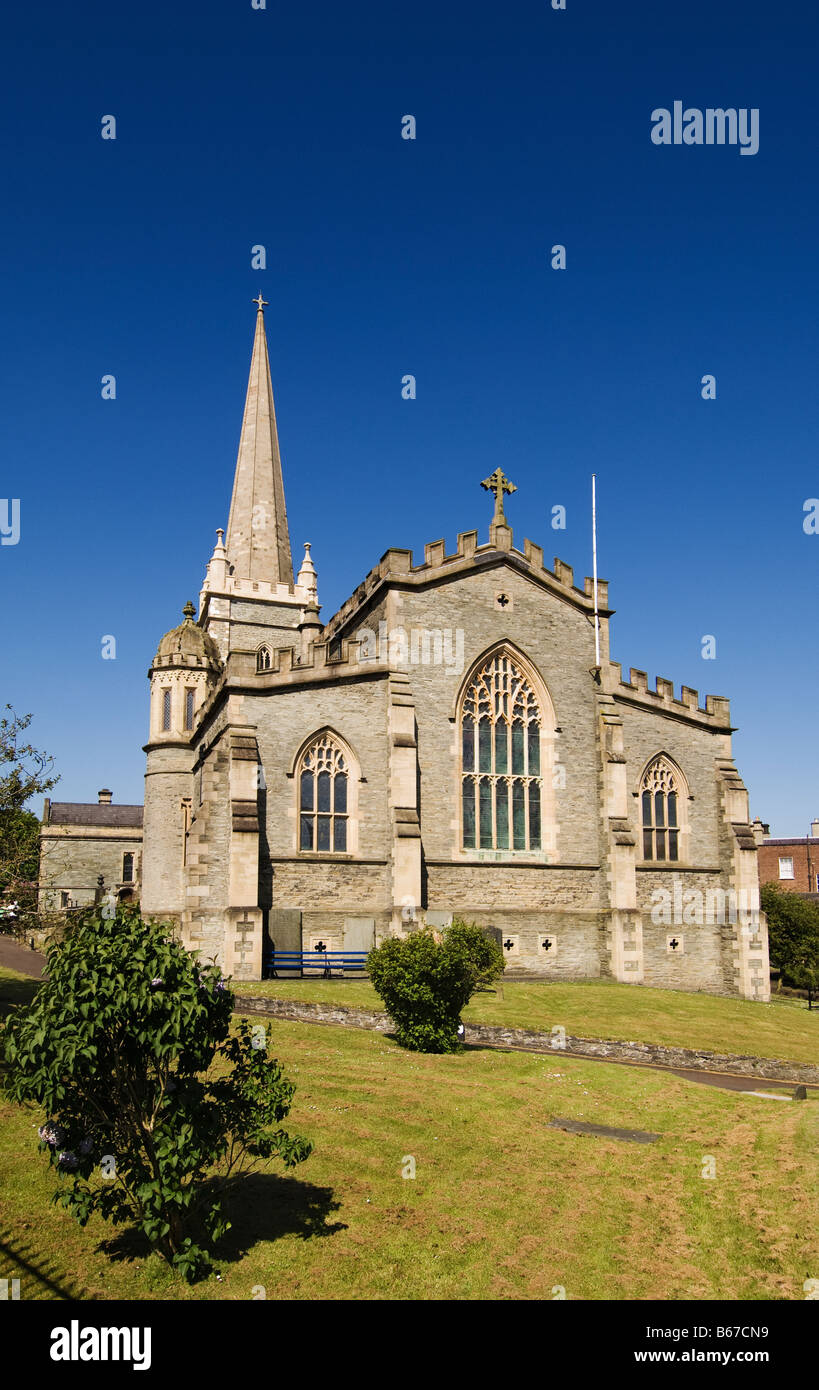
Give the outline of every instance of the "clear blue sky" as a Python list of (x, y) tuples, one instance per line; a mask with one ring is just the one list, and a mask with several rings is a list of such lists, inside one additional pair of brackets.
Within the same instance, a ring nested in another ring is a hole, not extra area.
[[(390, 545), (412, 547), (488, 524), (492, 504), (477, 484), (499, 463), (519, 487), (507, 507), (515, 532), (590, 573), (589, 474), (599, 474), (600, 571), (611, 583), (613, 658), (732, 700), (736, 755), (753, 808), (780, 834), (804, 834), (819, 808), (815, 730), (819, 657), (813, 624), (819, 537), (803, 534), (803, 501), (817, 495), (817, 12), (802, 0), (568, 1), (565, 14), (538, 0), (505, 6), (473, 0), (251, 6), (250, 2), (149, 4), (36, 5), (3, 18), (2, 415), (5, 428), (0, 496), (22, 499), (21, 542), (0, 548), (3, 626), (1, 700), (33, 715), (32, 740), (57, 755), (60, 799), (91, 800), (107, 784), (118, 801), (142, 801), (149, 665), (158, 640), (198, 592), (217, 528), (227, 516), (253, 329), (252, 295), (264, 291), (294, 556), (311, 540), (326, 620)], [(734, 147), (660, 147), (650, 141), (652, 109), (684, 105), (760, 108), (760, 151), (749, 158)], [(566, 244), (568, 270), (551, 270), (549, 248)], [(251, 270), (251, 245), (267, 246), (268, 271)], [(116, 374), (117, 401), (101, 400), (100, 378)], [(401, 400), (403, 374), (417, 375), (417, 400)], [(102, 116), (117, 117), (117, 141), (100, 139)], [(717, 400), (701, 400), (700, 378), (716, 375)], [(551, 530), (551, 508), (567, 506), (567, 531)], [(401, 140), (401, 116), (416, 116), (417, 140)], [(717, 660), (701, 659), (703, 635), (717, 637)], [(117, 660), (101, 659), (101, 638), (117, 637)]]

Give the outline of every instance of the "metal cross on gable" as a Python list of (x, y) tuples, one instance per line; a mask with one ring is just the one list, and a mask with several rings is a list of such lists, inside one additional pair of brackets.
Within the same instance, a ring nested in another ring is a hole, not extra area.
[(510, 494), (516, 490), (516, 486), (506, 477), (501, 469), (497, 468), (489, 477), (481, 482), (481, 487), (495, 494), (495, 511), (492, 524), (506, 524), (503, 503), (504, 494)]

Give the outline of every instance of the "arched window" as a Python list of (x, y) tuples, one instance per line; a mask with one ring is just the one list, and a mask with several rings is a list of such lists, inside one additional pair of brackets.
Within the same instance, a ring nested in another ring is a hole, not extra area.
[(263, 646), (257, 650), (257, 672), (263, 672), (271, 669), (271, 653), (269, 647)]
[(680, 779), (670, 762), (664, 756), (658, 756), (649, 763), (641, 781), (640, 792), (643, 845), (643, 858), (648, 861), (675, 862), (679, 860), (680, 836)]
[(134, 853), (125, 853), (123, 857), (122, 882), (126, 883), (130, 883), (134, 881)]
[(501, 652), (493, 655), (476, 673), (464, 693), (461, 710), (462, 760), (462, 841), (464, 849), (540, 851), (542, 847), (541, 707), (529, 682), (512, 657)]
[(352, 849), (349, 828), (349, 762), (341, 746), (328, 732), (319, 736), (305, 749), (299, 762), (298, 777), (299, 817), (299, 850), (329, 853), (348, 853)]

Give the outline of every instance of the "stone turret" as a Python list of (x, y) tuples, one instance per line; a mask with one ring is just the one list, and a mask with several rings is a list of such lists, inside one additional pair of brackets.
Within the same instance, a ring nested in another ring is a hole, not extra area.
[(222, 664), (217, 644), (210, 635), (193, 621), (195, 612), (192, 602), (185, 605), (183, 623), (165, 634), (160, 642), (149, 674), (151, 683), (150, 742), (164, 743), (182, 740), (189, 741), (196, 722), (196, 716), (215, 680), (221, 672)]
[(191, 602), (185, 605), (183, 622), (162, 637), (148, 675), (151, 683), (149, 740), (145, 747), (147, 758), (144, 818), (144, 840), (145, 850), (142, 907), (149, 914), (179, 919), (186, 906), (183, 868), (187, 827), (189, 823), (193, 789), (193, 743), (199, 713), (223, 670), (218, 647), (213, 638), (194, 621), (195, 611)]

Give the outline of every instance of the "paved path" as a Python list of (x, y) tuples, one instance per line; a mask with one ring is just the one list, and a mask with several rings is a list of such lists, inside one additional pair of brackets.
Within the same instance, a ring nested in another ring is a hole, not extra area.
[[(651, 1063), (636, 1062), (621, 1058), (608, 1057), (586, 1058), (563, 1051), (557, 1053), (546, 1049), (526, 1049), (503, 1044), (511, 1050), (525, 1051), (560, 1059), (561, 1064), (576, 1061), (592, 1061), (604, 1064), (627, 1066), (669, 1073), (687, 1081), (729, 1091), (740, 1092), (764, 1098), (791, 1099), (791, 1096), (772, 1096), (761, 1092), (757, 1089), (764, 1078), (753, 1078), (727, 1073), (712, 1072), (703, 1070), (667, 1068)], [(774, 1080), (769, 1084), (795, 1088), (797, 1084), (805, 1084), (809, 1092), (819, 1093), (819, 1084)]]
[[(787, 1099), (791, 1097), (771, 1096), (759, 1090), (760, 1079), (764, 1085), (764, 1078), (753, 1079), (735, 1075), (720, 1073), (713, 1073), (697, 1070), (674, 1069), (673, 1074), (688, 1081), (734, 1091), (745, 1092), (752, 1095), (778, 1099)], [(798, 1083), (773, 1080), (771, 1084), (781, 1086), (794, 1086)], [(806, 1083), (808, 1091), (819, 1091), (819, 1086), (812, 1083)]]
[(33, 951), (27, 946), (21, 945), (11, 937), (0, 934), (0, 966), (14, 970), (31, 978), (39, 979), (43, 977), (46, 961), (45, 955), (37, 951)]

